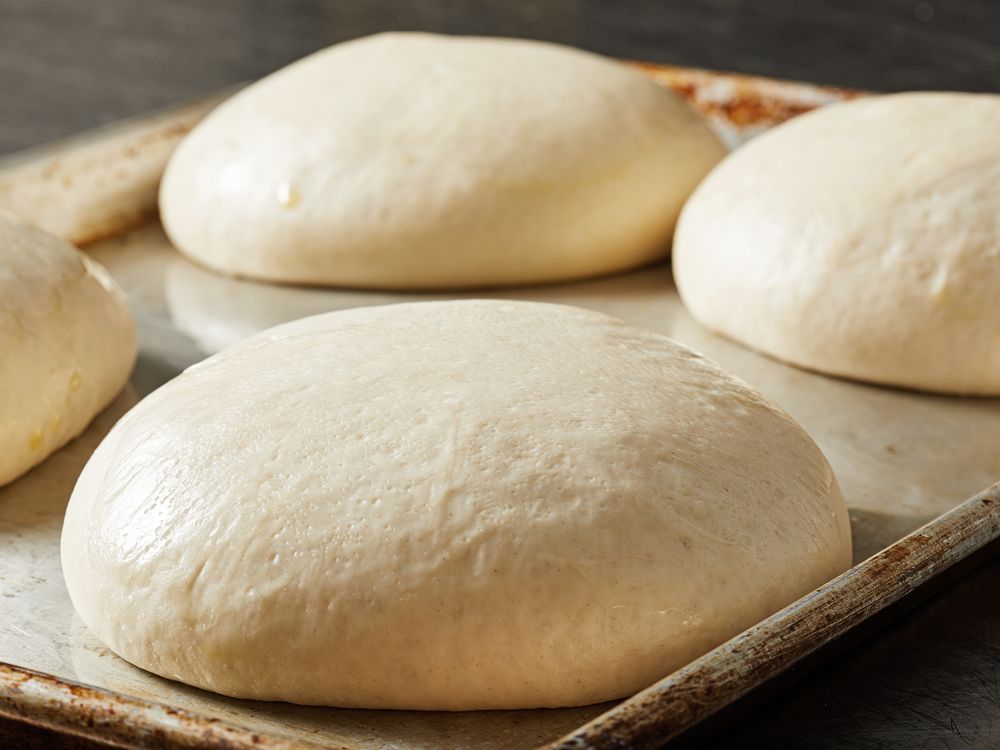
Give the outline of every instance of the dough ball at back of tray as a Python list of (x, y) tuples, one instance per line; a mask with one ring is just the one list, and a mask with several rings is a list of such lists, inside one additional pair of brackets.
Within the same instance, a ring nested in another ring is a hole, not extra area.
[(1000, 96), (946, 93), (910, 93), (867, 98), (824, 108), (792, 120), (735, 151), (705, 180), (686, 205), (678, 229), (673, 262), (678, 288), (692, 315), (707, 327), (782, 360), (825, 373), (896, 386), (965, 394), (1000, 395)]
[(677, 95), (623, 64), (570, 48), (531, 41), (394, 33), (360, 39), (320, 51), (256, 83), (219, 107), (183, 141), (171, 160), (161, 189), (161, 214), (175, 246), (204, 265), (226, 273), (281, 282), (385, 288), (469, 287), (559, 281), (628, 269), (665, 257), (680, 205), (725, 150), (708, 127)]

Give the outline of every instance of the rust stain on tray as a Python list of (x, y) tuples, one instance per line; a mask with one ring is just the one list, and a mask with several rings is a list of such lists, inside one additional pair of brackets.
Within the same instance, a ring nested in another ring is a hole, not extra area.
[(83, 245), (123, 233), (147, 222), (156, 215), (157, 186), (173, 148), (220, 99), (213, 97), (134, 123), (125, 123), (48, 148), (48, 156), (16, 155), (4, 160), (9, 165), (0, 172), (0, 208), (75, 244)]
[[(804, 101), (794, 94), (821, 92), (832, 100), (848, 99), (863, 95), (863, 92), (845, 88), (816, 86), (734, 74), (724, 74), (638, 62), (631, 64), (658, 82), (671, 88), (706, 115), (722, 119), (740, 128), (758, 125), (775, 125), (811, 110), (823, 102)], [(721, 84), (726, 87), (725, 96), (713, 96), (711, 91)], [(773, 89), (773, 95), (768, 94)]]
[(212, 718), (198, 716), (175, 708), (57, 679), (34, 671), (0, 663), (0, 716), (14, 719), (43, 732), (67, 733), (90, 740), (127, 748), (152, 747), (207, 750), (318, 750), (318, 746), (265, 735)]

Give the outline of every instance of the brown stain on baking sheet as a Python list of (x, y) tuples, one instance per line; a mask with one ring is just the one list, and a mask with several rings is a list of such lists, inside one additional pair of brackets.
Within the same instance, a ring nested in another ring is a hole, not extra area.
[[(57, 157), (43, 168), (41, 177), (66, 190), (74, 188), (74, 175), (99, 170), (106, 164), (133, 161), (143, 157), (148, 149), (166, 143), (179, 142), (195, 126), (195, 122), (169, 123), (158, 130), (143, 134), (119, 152), (104, 156), (99, 160), (89, 160), (73, 166), (72, 171), (63, 172), (64, 167)], [(127, 233), (156, 219), (158, 212), (156, 205), (137, 211), (125, 213), (92, 226), (81, 226), (78, 232), (71, 238), (75, 245), (84, 246), (105, 239)], [(113, 173), (113, 178), (120, 183), (126, 182), (133, 176), (126, 166), (118, 166)], [(104, 180), (100, 180), (94, 185), (99, 189), (105, 185)]]
[(139, 120), (112, 125), (41, 149), (37, 158), (31, 152), (4, 158), (0, 178), (0, 207), (74, 244), (83, 245), (125, 233), (156, 218), (157, 185), (174, 147), (222, 98), (217, 95)]
[[(213, 718), (200, 716), (183, 710), (60, 679), (31, 670), (0, 663), (0, 718), (30, 726), (38, 739), (55, 744), (53, 737), (69, 735), (91, 742), (126, 748), (168, 748), (175, 750), (319, 750), (317, 745), (262, 734)], [(346, 746), (324, 745), (335, 750), (349, 750)]]
[[(124, 159), (135, 159), (143, 155), (144, 150), (165, 142), (178, 141), (193, 129), (195, 122), (186, 123), (167, 123), (161, 128), (154, 131), (142, 134), (131, 143), (118, 151), (103, 155), (98, 159), (89, 159), (72, 166), (72, 174), (63, 174), (65, 166), (59, 157), (53, 159), (43, 167), (40, 175), (43, 180), (58, 180), (65, 188), (72, 185), (73, 174), (94, 170), (109, 162), (117, 163)], [(120, 173), (125, 170), (120, 166), (116, 173)]]
[[(821, 92), (827, 102), (861, 97), (864, 92), (845, 88), (784, 82), (745, 75), (720, 73), (639, 62), (629, 62), (635, 67), (659, 83), (672, 89), (704, 114), (742, 128), (758, 125), (768, 126), (777, 124), (814, 109), (825, 101), (806, 101), (806, 95)], [(710, 92), (721, 85), (726, 87), (726, 96), (712, 96)]]

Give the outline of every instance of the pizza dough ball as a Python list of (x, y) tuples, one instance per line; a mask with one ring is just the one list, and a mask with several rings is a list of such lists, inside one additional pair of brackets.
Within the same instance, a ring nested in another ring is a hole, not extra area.
[(87, 626), (115, 653), (154, 673), (232, 696), (328, 705), (409, 709), (486, 709), (586, 704), (631, 694), (842, 572), (851, 561), (850, 526), (837, 484), (821, 452), (795, 422), (718, 367), (664, 337), (582, 309), (526, 302), (460, 301), (393, 305), (324, 314), (273, 328), (204, 361), (153, 393), (121, 420), (88, 462), (70, 501), (62, 538), (63, 571), (74, 605)]
[(532, 41), (394, 33), (360, 39), (323, 50), (256, 83), (218, 108), (181, 143), (167, 168), (160, 195), (162, 220), (175, 246), (200, 263), (229, 274), (282, 282), (382, 288), (445, 288), (551, 282), (624, 270), (665, 257), (680, 205), (725, 150), (708, 126), (675, 94), (627, 66), (583, 51)]
[(92, 419), (112, 401), (126, 383), (137, 354), (136, 334), (125, 298), (106, 271), (72, 246), (33, 227), (0, 215), (0, 485), (6, 484), (39, 463), (82, 432)]
[(910, 93), (866, 98), (817, 110), (778, 127), (730, 155), (703, 183), (685, 206), (676, 237), (673, 265), (677, 286), (690, 312), (705, 326), (779, 359), (821, 372), (889, 385), (960, 394), (1000, 395), (1000, 137), (1000, 96), (946, 93)]

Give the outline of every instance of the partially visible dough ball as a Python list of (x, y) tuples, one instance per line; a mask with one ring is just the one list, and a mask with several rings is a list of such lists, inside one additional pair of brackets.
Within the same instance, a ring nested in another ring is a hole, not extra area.
[(62, 538), (63, 569), (72, 601), (86, 625), (113, 651), (146, 670), (231, 696), (312, 704), (405, 709), (488, 709), (585, 704), (624, 696), (644, 687), (847, 569), (851, 559), (850, 526), (837, 483), (819, 449), (792, 419), (713, 364), (663, 336), (578, 308), (524, 302), (462, 301), (403, 304), (330, 313), (272, 328), (187, 370), (144, 400), (120, 421), (89, 461), (70, 500)]
[(678, 227), (673, 263), (678, 290), (693, 316), (709, 328), (780, 359), (821, 372), (883, 384), (959, 394), (1000, 395), (1000, 96), (947, 93), (909, 93), (867, 98), (828, 107), (792, 120), (734, 152), (710, 174), (687, 203)]
[(626, 66), (579, 50), (533, 41), (394, 33), (360, 39), (323, 50), (256, 83), (218, 108), (183, 141), (168, 165), (159, 198), (164, 225), (175, 246), (202, 264), (225, 273), (273, 281), (378, 288), (451, 288), (559, 281), (628, 269), (665, 257), (680, 205), (725, 150), (710, 129), (677, 95)]
[(125, 385), (136, 357), (136, 333), (124, 296), (104, 269), (72, 246), (37, 229), (0, 216), (0, 485), (10, 482), (77, 436)]

